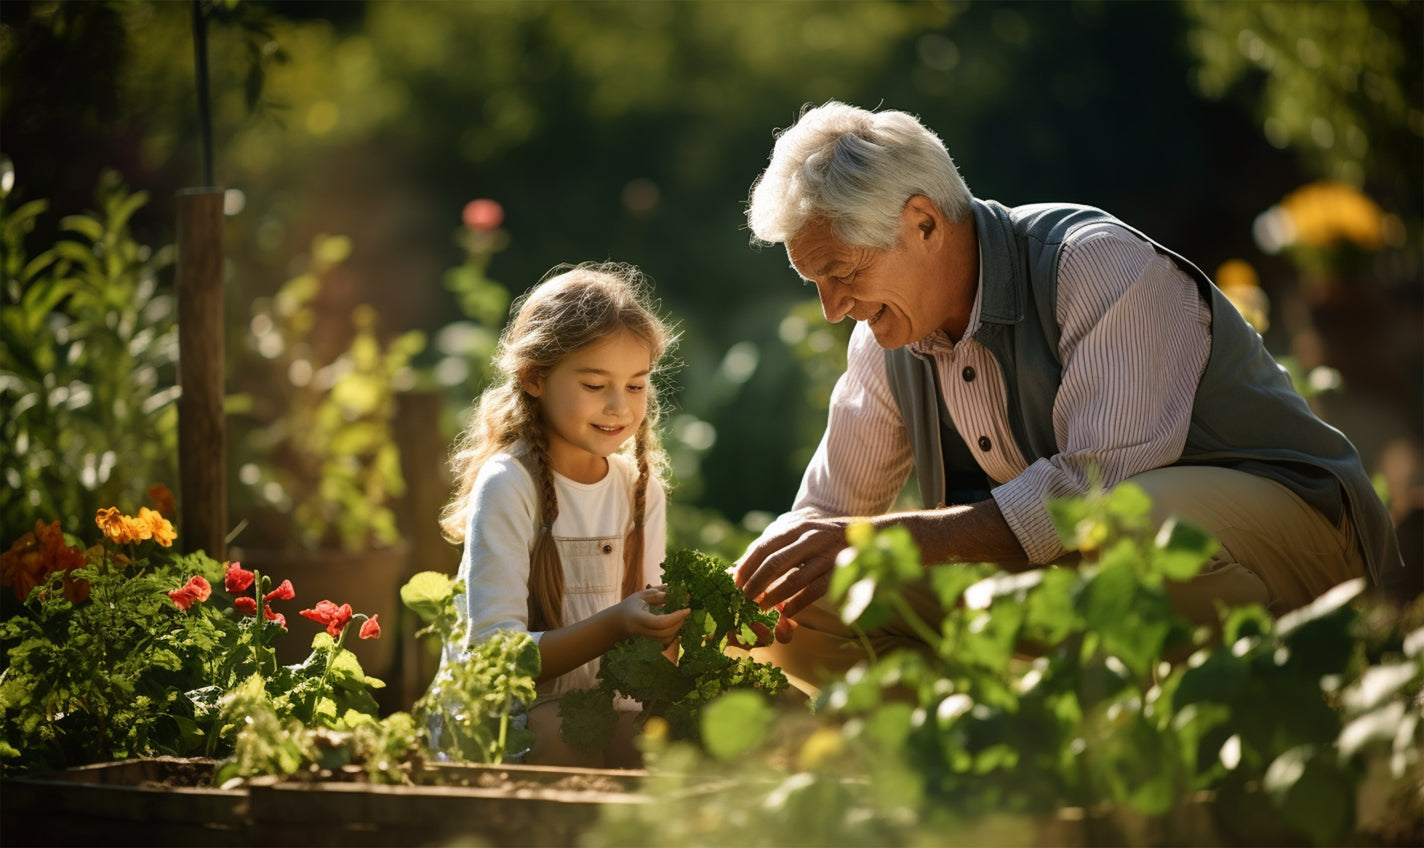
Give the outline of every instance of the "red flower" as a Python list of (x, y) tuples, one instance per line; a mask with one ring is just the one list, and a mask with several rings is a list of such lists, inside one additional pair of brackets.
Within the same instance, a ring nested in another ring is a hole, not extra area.
[(0, 585), (11, 586), (16, 599), (24, 602), (35, 587), (43, 583), (55, 572), (63, 572), (63, 595), (73, 603), (78, 603), (88, 597), (89, 585), (87, 581), (72, 579), (68, 572), (86, 564), (84, 549), (67, 545), (58, 520), (47, 524), (37, 520), (34, 530), (25, 534), (15, 541), (9, 550), (0, 555)]
[(284, 600), (294, 599), (295, 592), (290, 580), (284, 580), (277, 588), (268, 593), (264, 597), (264, 601), (269, 602), (275, 599)]
[(200, 576), (194, 576), (183, 586), (168, 593), (169, 597), (179, 609), (188, 610), (194, 603), (206, 601), (211, 595), (211, 586), (207, 580)]
[(463, 209), (462, 218), (465, 225), (471, 230), (479, 232), (488, 232), (497, 229), (502, 223), (504, 216), (504, 212), (501, 205), (496, 201), (482, 198), (470, 201)]
[(256, 616), (257, 603), (254, 597), (240, 596), (234, 599), (234, 605), (236, 609), (248, 616)]
[(359, 638), (364, 639), (378, 639), (381, 634), (381, 628), (378, 621), (378, 614), (372, 614), (362, 625), (359, 634)]
[(239, 562), (230, 562), (225, 573), (225, 588), (230, 593), (238, 593), (243, 592), (250, 588), (255, 578), (255, 574), (242, 568)]
[(342, 631), (353, 615), (352, 607), (348, 604), (343, 604), (339, 606), (328, 600), (321, 600), (314, 609), (302, 610), (299, 614), (309, 619), (325, 625), (327, 633), (334, 638), (339, 637)]
[(276, 613), (269, 607), (264, 607), (264, 616), (267, 620), (274, 621), (283, 629), (287, 629), (287, 624), (284, 614)]

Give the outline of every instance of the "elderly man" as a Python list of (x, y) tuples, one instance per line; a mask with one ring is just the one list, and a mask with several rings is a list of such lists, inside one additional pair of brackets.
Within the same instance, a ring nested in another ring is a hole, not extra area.
[[(1366, 574), (1379, 586), (1401, 582), (1404, 568), (1390, 520), (1348, 439), (1313, 414), (1251, 328), (1200, 269), (1102, 210), (1063, 203), (1011, 208), (972, 197), (940, 139), (911, 115), (827, 102), (779, 134), (768, 167), (753, 187), (747, 218), (756, 241), (784, 244), (793, 269), (817, 289), (827, 321), (855, 320), (846, 369), (833, 393), (827, 430), (807, 469), (792, 509), (769, 527), (737, 564), (737, 585), (765, 606), (785, 603), (772, 658), (806, 689), (865, 656), (859, 642), (822, 600), (849, 523), (908, 527), (928, 563), (995, 562), (1014, 570), (1052, 563), (1065, 557), (1045, 502), (1130, 480), (1147, 490), (1159, 517), (1175, 513), (1213, 533), (1223, 547), (1199, 577), (1173, 591), (1173, 606), (1198, 621), (1215, 620), (1215, 603), (1259, 603), (1278, 613), (1304, 604), (1339, 582)], [(887, 513), (914, 469), (924, 509)], [(877, 650), (913, 645), (914, 635), (891, 630), (870, 635)]]

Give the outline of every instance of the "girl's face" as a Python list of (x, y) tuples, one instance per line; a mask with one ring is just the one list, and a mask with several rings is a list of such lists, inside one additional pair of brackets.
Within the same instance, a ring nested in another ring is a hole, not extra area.
[(524, 389), (539, 400), (549, 440), (549, 458), (553, 469), (578, 482), (591, 483), (602, 479), (608, 470), (606, 458), (637, 432), (647, 412), (647, 394), (652, 362), (649, 346), (626, 329), (567, 355), (544, 379), (524, 381)]

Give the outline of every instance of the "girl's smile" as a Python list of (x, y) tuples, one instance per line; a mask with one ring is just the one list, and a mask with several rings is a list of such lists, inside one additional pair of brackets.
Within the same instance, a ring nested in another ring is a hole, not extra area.
[(549, 441), (548, 454), (553, 469), (564, 476), (582, 483), (598, 482), (607, 472), (606, 458), (637, 432), (647, 412), (647, 391), (652, 362), (649, 346), (631, 332), (623, 331), (570, 353), (542, 379), (525, 379), (524, 390), (539, 399)]

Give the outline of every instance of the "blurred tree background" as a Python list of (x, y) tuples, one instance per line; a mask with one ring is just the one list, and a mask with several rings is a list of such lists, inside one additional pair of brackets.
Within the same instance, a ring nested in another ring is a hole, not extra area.
[[(766, 161), (776, 129), (792, 124), (803, 106), (831, 99), (914, 112), (941, 135), (976, 195), (1012, 204), (1063, 199), (1105, 207), (1212, 271), (1256, 319), (1274, 353), (1289, 362), (1322, 414), (1352, 437), (1391, 498), (1406, 549), (1418, 558), (1424, 383), (1421, 229), (1424, 225), (1424, 5), (1417, 2), (830, 2), (447, 2), (230, 0), (201, 6), (208, 16), (216, 182), (228, 190), (228, 346), (235, 416), (262, 406), (272, 382), (252, 382), (263, 360), (288, 361), (264, 342), (281, 289), (316, 266), (329, 268), (303, 302), (311, 361), (321, 364), (365, 331), (391, 340), (418, 329), (428, 342), (391, 380), (441, 393), (441, 438), (452, 437), (475, 390), (505, 303), (561, 262), (613, 258), (642, 266), (683, 333), (669, 398), (668, 443), (675, 457), (674, 542), (732, 553), (789, 502), (823, 426), (829, 389), (842, 364), (847, 327), (827, 325), (779, 251), (750, 248), (742, 211), (750, 184)], [(151, 199), (129, 222), (137, 238), (155, 246), (173, 242), (174, 192), (202, 182), (190, 4), (183, 2), (6, 2), (0, 9), (0, 151), (11, 159), (16, 196), (50, 199), (52, 212), (26, 236), (39, 249), (54, 240), (59, 216), (89, 209), (102, 171), (113, 170)], [(249, 505), (282, 498), (255, 469), (262, 428), (236, 426), (231, 446), (234, 523)], [(504, 212), (497, 232), (469, 230), (461, 212), (473, 198), (495, 199)], [(7, 516), (2, 543), (29, 528)]]

